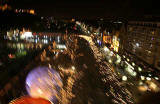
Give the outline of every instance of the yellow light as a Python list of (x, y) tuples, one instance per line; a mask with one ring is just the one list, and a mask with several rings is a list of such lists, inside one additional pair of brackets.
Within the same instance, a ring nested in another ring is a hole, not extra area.
[(149, 87), (154, 90), (158, 87), (157, 86), (155, 83), (151, 82), (149, 86)]
[(112, 60), (110, 58), (109, 63), (112, 63)]
[(144, 92), (147, 91), (148, 87), (146, 86), (139, 86), (138, 88), (139, 90)]
[(141, 80), (145, 80), (145, 77), (144, 76), (140, 76), (141, 78)]
[(75, 70), (75, 68), (76, 67), (72, 66), (72, 70)]

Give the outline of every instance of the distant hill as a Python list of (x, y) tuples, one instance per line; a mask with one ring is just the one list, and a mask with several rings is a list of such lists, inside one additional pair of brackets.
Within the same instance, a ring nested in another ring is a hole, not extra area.
[(16, 13), (13, 11), (0, 11), (0, 28), (3, 29), (9, 29), (10, 27), (17, 28), (26, 27), (35, 28), (40, 21), (40, 17), (39, 16), (25, 13)]

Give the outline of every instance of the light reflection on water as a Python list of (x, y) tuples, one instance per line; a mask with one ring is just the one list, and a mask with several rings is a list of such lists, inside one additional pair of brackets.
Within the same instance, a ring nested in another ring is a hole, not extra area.
[(11, 40), (13, 41), (7, 42), (7, 48), (10, 48), (20, 50), (28, 50), (26, 51), (30, 50), (34, 50), (41, 49), (45, 46), (52, 43), (54, 41), (61, 44), (62, 43), (63, 45), (63, 41), (61, 36), (58, 36), (54, 37), (50, 37), (40, 38), (38, 37), (32, 38), (25, 40), (21, 41), (23, 40), (16, 41), (18, 40), (16, 39)]
[(43, 46), (44, 48), (44, 44), (40, 43), (35, 44), (33, 43), (24, 43), (20, 42), (14, 43), (8, 42), (7, 45), (8, 49), (9, 48), (20, 50), (28, 50), (32, 49), (30, 50), (34, 49), (34, 50), (38, 49), (42, 49)]
[[(65, 44), (63, 37), (64, 36), (53, 36), (47, 37), (46, 35), (43, 39), (43, 37), (35, 36), (34, 38), (30, 38), (22, 40), (21, 40), (18, 38), (13, 38), (8, 40), (7, 38), (3, 41), (0, 42), (0, 57), (5, 60), (5, 58), (9, 59), (9, 60), (27, 56), (27, 55), (36, 51), (39, 51), (43, 49), (50, 44), (54, 43), (53, 42), (57, 43), (57, 48), (66, 48), (64, 44)], [(0, 61), (4, 61), (2, 60), (0, 60)]]

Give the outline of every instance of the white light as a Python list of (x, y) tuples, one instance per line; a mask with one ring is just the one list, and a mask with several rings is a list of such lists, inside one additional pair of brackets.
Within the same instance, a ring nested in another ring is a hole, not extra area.
[(136, 43), (136, 46), (139, 47), (139, 43)]
[(135, 72), (133, 72), (133, 76), (136, 76), (138, 74)]
[(147, 75), (151, 77), (153, 75), (149, 74)]
[(57, 45), (57, 48), (62, 49), (66, 49), (66, 46), (64, 45)]
[(143, 85), (143, 82), (141, 81), (140, 80), (139, 85)]
[(126, 70), (130, 75), (135, 76), (138, 74), (135, 72), (134, 71), (134, 67), (132, 67), (129, 63), (125, 61), (125, 63), (129, 66), (127, 66)]
[(39, 42), (37, 40), (37, 39), (35, 39), (35, 43)]
[(138, 71), (142, 71), (143, 70), (139, 67), (138, 66)]
[(36, 90), (40, 93), (38, 94), (42, 94), (43, 92), (42, 93), (41, 89)]
[(129, 73), (133, 73), (133, 70), (131, 68), (127, 67), (127, 69), (126, 69)]
[(21, 39), (33, 37), (32, 32), (23, 32), (25, 33), (21, 35)]
[(127, 58), (124, 56), (123, 54), (123, 58)]
[(129, 62), (130, 61), (127, 57), (127, 61)]
[(123, 23), (120, 21), (116, 22), (119, 23)]
[(57, 40), (58, 38), (58, 44), (60, 41), (60, 37), (58, 35)]
[(75, 70), (75, 68), (76, 67), (72, 66), (72, 70)]
[(48, 40), (46, 38), (44, 41), (44, 44), (48, 44)]
[(122, 76), (122, 80), (125, 81), (127, 81), (127, 76)]
[(111, 51), (109, 55), (112, 56), (115, 54)]
[(112, 61), (113, 60), (109, 59), (109, 63), (112, 63)]
[(159, 80), (159, 78), (157, 77), (154, 78), (157, 80)]
[(76, 21), (77, 26), (78, 25), (80, 25), (82, 24), (78, 21)]
[(114, 22), (112, 23), (116, 23), (121, 24), (123, 22), (119, 21)]
[(116, 54), (117, 58), (121, 58), (117, 53), (117, 56)]
[(141, 80), (145, 80), (145, 77), (144, 76), (140, 76), (141, 78)]
[(135, 63), (133, 61), (132, 65), (135, 66)]
[(108, 51), (110, 50), (106, 47), (104, 47), (104, 50), (105, 52)]
[(116, 64), (119, 64), (121, 61), (121, 59), (118, 59), (116, 62)]
[(149, 82), (151, 79), (150, 77), (146, 77), (146, 78)]
[(111, 50), (111, 54), (113, 55), (114, 54)]

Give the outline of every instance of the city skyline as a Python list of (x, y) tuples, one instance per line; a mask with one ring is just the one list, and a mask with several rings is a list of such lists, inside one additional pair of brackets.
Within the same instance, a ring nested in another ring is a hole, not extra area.
[(50, 1), (52, 0), (39, 0), (38, 2), (34, 0), (22, 0), (24, 1), (18, 0), (13, 0), (9, 2), (14, 8), (35, 9), (36, 11), (39, 15), (50, 16), (57, 16), (62, 17), (67, 16), (71, 17), (76, 16), (78, 17), (79, 16), (87, 18), (91, 18), (90, 16), (92, 16), (92, 18), (101, 17), (105, 17), (104, 18), (111, 16), (125, 16), (123, 17), (132, 16), (151, 15), (158, 15), (158, 13), (160, 10), (160, 9), (157, 3), (150, 0), (149, 1), (141, 0), (142, 1), (134, 0), (122, 0), (124, 1), (116, 0), (112, 0), (104, 1), (106, 0), (94, 1), (86, 1), (82, 0), (76, 1), (71, 0), (67, 1), (63, 0), (57, 1), (59, 0)]

